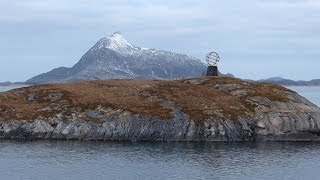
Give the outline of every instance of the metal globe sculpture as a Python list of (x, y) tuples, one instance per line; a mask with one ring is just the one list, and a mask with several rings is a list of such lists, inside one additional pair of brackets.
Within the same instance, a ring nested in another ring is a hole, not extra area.
[(211, 53), (208, 53), (206, 57), (206, 61), (208, 66), (217, 66), (218, 62), (220, 61), (220, 57), (219, 57), (218, 53), (214, 52), (209, 52)]
[(208, 66), (207, 73), (206, 77), (207, 76), (217, 76), (219, 75), (218, 70), (218, 66), (217, 66), (220, 61), (220, 55), (219, 57), (218, 53), (214, 52), (209, 52), (206, 57), (206, 61)]

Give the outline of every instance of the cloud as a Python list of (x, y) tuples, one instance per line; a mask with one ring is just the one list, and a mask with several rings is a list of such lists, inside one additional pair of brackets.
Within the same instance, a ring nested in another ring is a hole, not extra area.
[[(2, 42), (0, 46), (1, 52), (0, 63), (6, 61), (8, 65), (11, 60), (19, 61), (29, 56), (28, 62), (43, 62), (34, 73), (42, 72), (43, 68), (48, 69), (58, 64), (69, 66), (79, 59), (84, 52), (102, 36), (117, 30), (123, 31), (125, 36), (134, 43), (142, 46), (181, 52), (202, 58), (208, 51), (213, 49), (220, 52), (226, 59), (225, 67), (232, 67), (240, 58), (249, 64), (258, 64), (261, 59), (267, 59), (271, 62), (280, 62), (287, 58), (291, 59), (305, 57), (313, 59), (320, 55), (319, 49), (320, 45), (320, 12), (320, 2), (316, 0), (232, 0), (225, 1), (217, 0), (187, 0), (181, 1), (161, 0), (32, 0), (0, 0), (0, 38)], [(0, 66), (0, 78), (2, 69), (7, 67)], [(27, 62), (22, 65), (30, 68)]]
[(178, 6), (174, 7), (169, 4), (155, 3), (157, 4), (149, 3), (129, 3), (123, 0), (117, 1), (113, 0), (109, 1), (85, 0), (76, 1), (72, 0), (28, 0), (24, 1), (10, 0), (12, 1), (5, 0), (0, 3), (0, 7), (6, 7), (1, 9), (0, 14), (0, 20), (12, 22), (13, 21), (19, 22), (38, 21), (42, 21), (46, 20), (72, 23), (72, 21), (83, 23), (88, 23), (107, 22), (123, 24), (128, 23), (142, 23), (148, 21), (154, 20), (154, 23), (166, 21), (167, 23), (187, 20), (189, 21), (196, 20), (200, 18), (206, 18), (210, 13), (205, 11), (200, 7), (194, 7), (190, 6), (181, 8)]
[(276, 0), (278, 1), (269, 0), (271, 1), (261, 1), (260, 4), (263, 7), (278, 9), (302, 9), (315, 10), (319, 10), (320, 8), (320, 1), (316, 0), (286, 0), (288, 1), (282, 0), (283, 1)]
[(122, 30), (134, 32), (157, 34), (162, 33), (182, 36), (199, 35), (199, 33), (205, 34), (216, 35), (223, 37), (230, 37), (242, 39), (249, 39), (254, 38), (261, 40), (268, 38), (274, 38), (278, 39), (287, 38), (296, 38), (301, 39), (302, 36), (308, 36), (317, 29), (319, 28), (320, 20), (318, 13), (311, 12), (316, 8), (320, 7), (320, 2), (315, 0), (270, 0), (266, 1), (262, 0), (246, 0), (242, 1), (234, 0), (229, 0), (228, 3), (215, 0), (205, 0), (200, 2), (193, 0), (187, 0), (183, 2), (161, 0), (142, 0), (138, 1), (120, 0), (110, 0), (106, 1), (94, 0), (26, 0), (22, 1), (18, 0), (2, 0), (0, 3), (0, 23), (33, 24), (44, 24), (50, 26), (62, 26), (70, 28), (81, 28), (85, 27)]

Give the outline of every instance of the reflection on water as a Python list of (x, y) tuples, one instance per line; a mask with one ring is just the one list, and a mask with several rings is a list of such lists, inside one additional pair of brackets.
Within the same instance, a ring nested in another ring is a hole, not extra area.
[(131, 143), (97, 142), (59, 141), (52, 142), (48, 141), (26, 142), (5, 141), (0, 143), (0, 175), (1, 179), (97, 179), (236, 179), (313, 179), (320, 176), (320, 150), (320, 144), (306, 143), (269, 143), (247, 144), (237, 143), (233, 144), (213, 143)]

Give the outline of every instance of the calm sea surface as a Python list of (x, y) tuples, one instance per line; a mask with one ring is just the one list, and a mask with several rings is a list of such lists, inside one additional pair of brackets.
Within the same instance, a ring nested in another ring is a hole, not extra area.
[(301, 95), (305, 97), (317, 105), (320, 106), (320, 87), (318, 86), (314, 86), (316, 87), (286, 87), (289, 88), (297, 92)]
[(9, 90), (23, 87), (28, 86), (26, 85), (11, 85), (9, 86), (0, 86), (0, 92), (6, 91), (10, 91)]
[[(38, 141), (30, 142), (8, 141), (0, 141), (0, 179), (69, 179), (73, 180), (82, 179), (151, 179), (155, 180), (160, 179), (273, 179), (319, 179), (320, 175), (320, 143), (234, 143), (230, 144), (222, 143), (138, 143), (104, 142), (58, 141)], [(319, 105), (320, 105), (320, 87), (289, 87)]]

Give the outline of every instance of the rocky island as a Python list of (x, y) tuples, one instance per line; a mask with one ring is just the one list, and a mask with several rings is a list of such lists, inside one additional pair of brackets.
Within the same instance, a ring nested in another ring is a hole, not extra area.
[(58, 140), (144, 141), (217, 141), (221, 142), (244, 141), (320, 141), (320, 109), (315, 105), (296, 93), (283, 87), (271, 84), (254, 82), (246, 82), (236, 78), (220, 77), (204, 77), (176, 80), (112, 80), (88, 81), (58, 84), (49, 84), (22, 88), (0, 93), (0, 139), (22, 139), (31, 140), (35, 139)]

